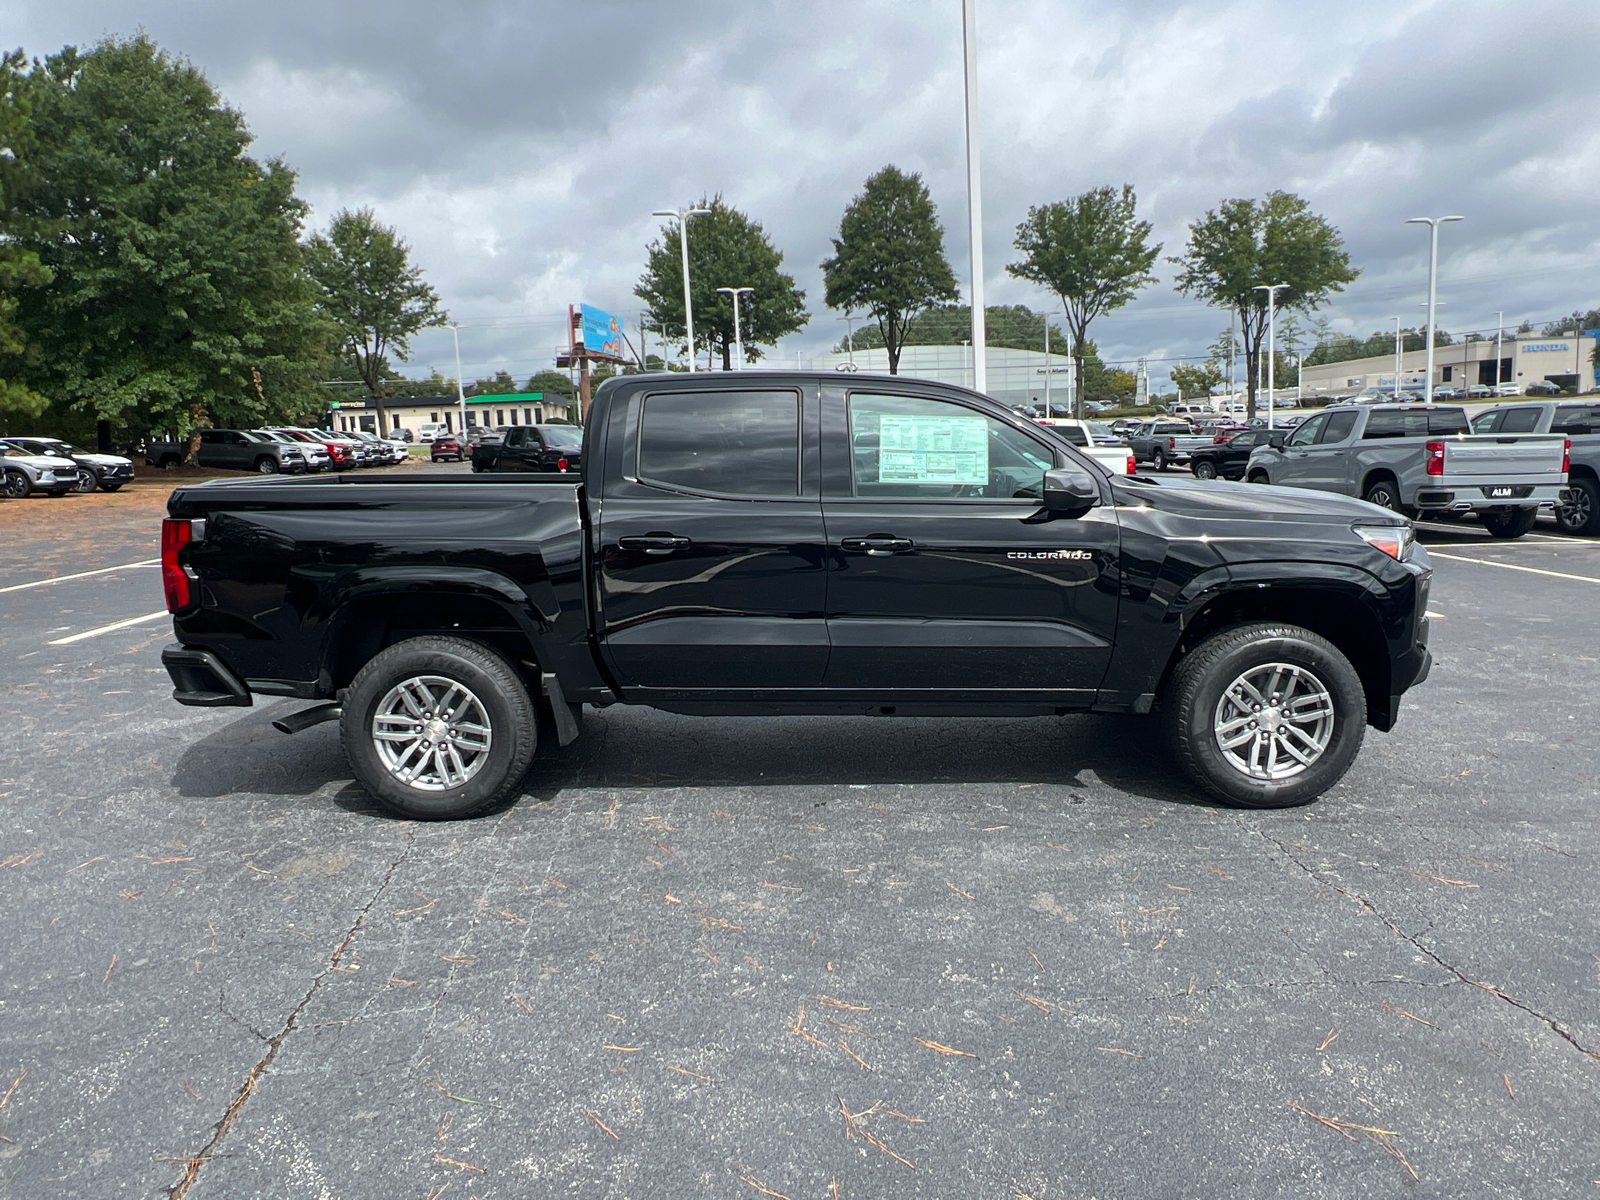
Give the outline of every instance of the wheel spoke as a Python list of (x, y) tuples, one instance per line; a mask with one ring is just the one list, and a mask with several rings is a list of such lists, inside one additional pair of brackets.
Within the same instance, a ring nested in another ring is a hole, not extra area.
[(1243, 670), (1222, 692), (1213, 715), (1213, 740), (1227, 761), (1242, 774), (1258, 780), (1283, 780), (1294, 776), (1314, 765), (1328, 749), (1334, 729), (1335, 709), (1331, 693), (1316, 674), (1301, 664), (1269, 661)]
[(1222, 736), (1219, 730), (1218, 743), (1223, 750), (1229, 750), (1241, 745), (1258, 735), (1259, 731), (1254, 726), (1226, 737)]
[(373, 747), (386, 771), (410, 788), (435, 792), (457, 787), (471, 780), (486, 763), (493, 740), (493, 728), (483, 704), (466, 684), (446, 676), (418, 675), (396, 683), (382, 699), (373, 714), (369, 734)]

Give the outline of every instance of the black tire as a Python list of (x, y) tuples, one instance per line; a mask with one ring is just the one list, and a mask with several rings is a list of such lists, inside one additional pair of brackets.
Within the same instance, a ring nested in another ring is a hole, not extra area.
[(1556, 505), (1556, 515), (1558, 524), (1563, 531), (1572, 534), (1593, 535), (1600, 534), (1600, 486), (1593, 480), (1582, 477), (1569, 479), (1568, 487), (1571, 503)]
[[(465, 818), (512, 794), (530, 765), (537, 741), (536, 709), (520, 676), (499, 654), (477, 642), (446, 636), (423, 636), (400, 642), (382, 651), (366, 664), (351, 683), (342, 706), (341, 739), (356, 780), (389, 809), (410, 819), (444, 820)], [(490, 733), (489, 748), (467, 765), (472, 772), (463, 782), (438, 787), (414, 786), (390, 771), (381, 758), (374, 729), (380, 706), (401, 683), (421, 677), (444, 679), (465, 688), (477, 700)]]
[(1248, 478), (1248, 483), (1265, 485), (1271, 483), (1268, 474), (1262, 470), (1257, 470), (1249, 473)]
[(1195, 478), (1202, 480), (1212, 480), (1216, 478), (1218, 473), (1214, 464), (1208, 460), (1203, 459), (1195, 462), (1192, 468)]
[(1520, 538), (1533, 529), (1537, 518), (1537, 507), (1524, 507), (1514, 509), (1486, 510), (1480, 513), (1480, 519), (1491, 535), (1497, 539), (1512, 540)]
[(1386, 478), (1381, 478), (1370, 482), (1362, 498), (1367, 502), (1395, 512), (1400, 511), (1400, 504), (1398, 486), (1394, 481)]
[(1163, 472), (1167, 470), (1167, 461), (1163, 452), (1159, 449), (1153, 452), (1152, 463), (1155, 470), (1159, 472)]
[(69, 490), (81, 494), (87, 494), (95, 492), (99, 485), (98, 476), (91, 470), (85, 468), (80, 470), (80, 476), (77, 484)]
[(22, 471), (6, 472), (5, 481), (5, 493), (7, 497), (15, 499), (24, 499), (31, 495), (33, 488), (31, 479)]
[(256, 472), (264, 475), (277, 474), (280, 470), (280, 465), (277, 459), (268, 455), (263, 455), (256, 460), (254, 466)]
[[(1288, 624), (1258, 623), (1226, 629), (1208, 638), (1184, 657), (1173, 674), (1163, 707), (1174, 751), (1188, 775), (1209, 794), (1230, 805), (1256, 809), (1292, 807), (1312, 802), (1344, 775), (1359, 751), (1364, 736), (1366, 703), (1361, 679), (1347, 658), (1330, 642), (1309, 630)], [(1331, 726), (1327, 728), (1321, 752), (1292, 775), (1276, 779), (1252, 776), (1220, 747), (1217, 725), (1225, 692), (1249, 671), (1280, 663), (1300, 669), (1302, 679), (1315, 680), (1331, 703)]]
[(157, 464), (160, 469), (169, 470), (175, 469), (181, 465), (181, 458), (173, 454), (162, 455)]
[(106, 483), (102, 481), (99, 486), (101, 490), (107, 493), (115, 493), (124, 485), (121, 483)]

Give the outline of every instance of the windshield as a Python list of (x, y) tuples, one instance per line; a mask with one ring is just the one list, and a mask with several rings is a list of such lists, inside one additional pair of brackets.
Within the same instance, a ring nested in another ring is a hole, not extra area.
[(577, 427), (563, 426), (540, 426), (539, 429), (549, 447), (564, 450), (580, 450), (582, 443), (581, 431)]

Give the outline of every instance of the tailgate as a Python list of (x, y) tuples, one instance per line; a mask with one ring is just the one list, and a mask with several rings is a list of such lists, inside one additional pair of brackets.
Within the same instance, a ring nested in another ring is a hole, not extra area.
[(1447, 484), (1453, 486), (1472, 486), (1500, 482), (1528, 483), (1563, 483), (1566, 439), (1563, 435), (1520, 435), (1457, 435), (1442, 439), (1445, 446), (1444, 478)]

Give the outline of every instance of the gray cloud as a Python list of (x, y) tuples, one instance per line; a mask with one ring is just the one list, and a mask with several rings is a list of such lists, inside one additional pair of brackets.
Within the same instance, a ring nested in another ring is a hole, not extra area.
[[(0, 24), (34, 55), (140, 29), (197, 63), (250, 120), (261, 155), (281, 154), (295, 167), (320, 222), (342, 205), (369, 204), (402, 231), (460, 319), (469, 375), (502, 363), (523, 374), (549, 361), (566, 303), (586, 300), (628, 312), (657, 209), (718, 191), (764, 223), (811, 299), (814, 321), (781, 349), (786, 361), (824, 349), (843, 329), (821, 305), (820, 263), (843, 207), (869, 173), (889, 161), (924, 173), (942, 210), (952, 262), (967, 276), (959, 4), (824, 1), (554, 3), (295, 0), (250, 6), (164, 0), (0, 1)], [(1045, 307), (1046, 298), (1004, 275), (1013, 229), (1029, 207), (1103, 183), (1132, 182), (1170, 254), (1181, 248), (1187, 223), (1225, 197), (1293, 189), (1342, 229), (1363, 277), (1328, 309), (1337, 326), (1365, 334), (1399, 311), (1411, 322), (1424, 285), (1424, 239), (1405, 217), (1451, 209), (1470, 218), (1446, 233), (1441, 271), (1444, 323), (1454, 329), (1492, 322), (1494, 310), (1541, 318), (1600, 302), (1593, 198), (1600, 183), (1600, 133), (1593, 132), (1600, 16), (1578, 0), (1518, 4), (1368, 1), (1316, 6), (1241, 0), (1095, 5), (1067, 0), (978, 1), (987, 299)], [(1159, 286), (1094, 329), (1110, 358), (1199, 354), (1226, 319)], [(452, 370), (448, 336), (419, 338), (417, 362)]]

